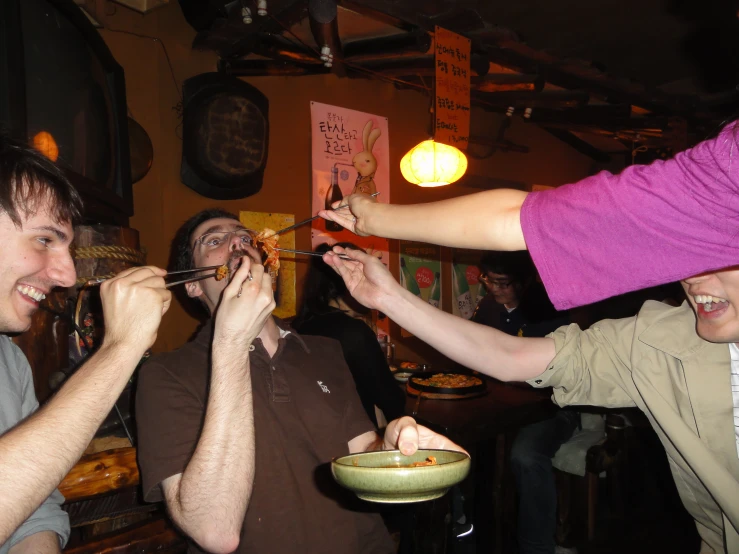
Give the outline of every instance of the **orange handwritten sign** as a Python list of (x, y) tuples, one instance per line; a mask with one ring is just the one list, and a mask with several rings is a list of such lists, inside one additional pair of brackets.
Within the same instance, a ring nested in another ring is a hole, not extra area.
[(437, 26), (435, 26), (435, 127), (434, 140), (451, 145), (463, 150), (467, 148), (469, 137), (470, 97), (470, 68), (471, 48), (469, 39)]

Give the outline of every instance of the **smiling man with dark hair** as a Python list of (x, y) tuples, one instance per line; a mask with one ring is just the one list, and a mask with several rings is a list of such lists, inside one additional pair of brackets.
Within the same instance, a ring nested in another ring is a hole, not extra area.
[(69, 535), (68, 517), (59, 507), (63, 499), (55, 489), (83, 452), (126, 384), (146, 349), (153, 344), (162, 315), (169, 306), (170, 294), (164, 287), (163, 270), (151, 267), (130, 269), (102, 284), (101, 293), (107, 334), (98, 352), (78, 370), (45, 406), (39, 410), (33, 387), (33, 377), (27, 359), (6, 334), (28, 331), (33, 316), (46, 296), (56, 287), (69, 287), (75, 284), (76, 274), (69, 248), (74, 236), (73, 224), (79, 220), (82, 208), (80, 196), (54, 164), (24, 143), (0, 137), (0, 239), (3, 245), (0, 269), (0, 554), (58, 553)]

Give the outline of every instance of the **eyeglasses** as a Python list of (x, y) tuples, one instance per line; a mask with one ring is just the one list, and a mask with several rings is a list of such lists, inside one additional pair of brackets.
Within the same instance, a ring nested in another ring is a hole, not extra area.
[(512, 281), (504, 279), (490, 279), (485, 273), (481, 273), (478, 278), (479, 280), (493, 288), (501, 289), (508, 288), (512, 285)]
[(223, 244), (227, 243), (232, 235), (239, 237), (242, 245), (251, 245), (254, 237), (256, 233), (252, 230), (243, 228), (231, 231), (219, 231), (206, 233), (196, 239), (193, 245), (193, 249), (200, 247), (201, 250), (214, 250), (220, 248)]

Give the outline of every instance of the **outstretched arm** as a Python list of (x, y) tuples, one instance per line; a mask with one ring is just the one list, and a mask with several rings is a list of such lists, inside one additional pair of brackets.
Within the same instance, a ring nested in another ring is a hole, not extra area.
[(101, 285), (101, 295), (107, 333), (98, 352), (72, 375), (66, 383), (46, 405), (0, 438), (0, 544), (4, 543), (21, 524), (33, 513), (58, 485), (80, 457), (123, 389), (144, 353), (154, 342), (162, 315), (168, 308), (172, 295), (164, 286), (164, 270), (151, 267), (129, 269)]
[(379, 203), (366, 195), (360, 194), (351, 195), (341, 202), (348, 203), (349, 208), (336, 211), (322, 210), (318, 215), (336, 222), (359, 235), (373, 235), (387, 238), (413, 240), (448, 246), (492, 250), (526, 250), (526, 245), (520, 223), (521, 207), (528, 193), (509, 189), (497, 189), (436, 202), (410, 205), (398, 205)]
[[(556, 354), (553, 340), (546, 338), (533, 338), (513, 337), (489, 327), (471, 322), (439, 310), (410, 293), (400, 286), (381, 262), (363, 252), (335, 247), (333, 251), (324, 255), (324, 260), (341, 275), (350, 293), (365, 306), (382, 311), (397, 323), (450, 358), (467, 367), (505, 381), (523, 381), (541, 374)], [(339, 253), (345, 254), (353, 260), (341, 260)]]

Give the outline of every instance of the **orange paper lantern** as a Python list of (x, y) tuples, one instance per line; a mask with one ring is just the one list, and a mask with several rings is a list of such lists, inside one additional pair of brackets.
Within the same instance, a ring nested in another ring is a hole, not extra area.
[(59, 154), (59, 149), (57, 144), (52, 135), (49, 132), (41, 131), (33, 137), (33, 146), (53, 162), (57, 161)]

